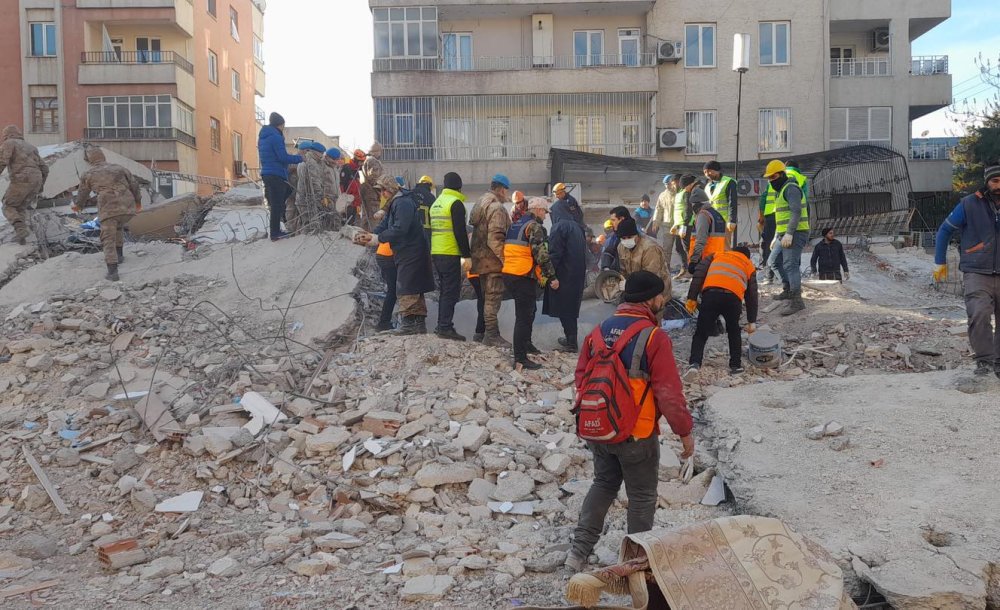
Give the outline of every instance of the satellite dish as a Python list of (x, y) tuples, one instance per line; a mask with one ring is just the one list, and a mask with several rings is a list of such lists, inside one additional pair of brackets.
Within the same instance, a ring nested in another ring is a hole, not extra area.
[(929, 133), (929, 130), (924, 130), (921, 134), (920, 138), (921, 137), (927, 137)]

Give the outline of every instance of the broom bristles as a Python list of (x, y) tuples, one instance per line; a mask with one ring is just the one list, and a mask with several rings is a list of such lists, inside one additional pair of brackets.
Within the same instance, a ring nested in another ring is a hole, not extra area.
[(610, 582), (606, 582), (590, 574), (580, 573), (571, 577), (566, 589), (566, 598), (569, 602), (586, 607), (593, 607), (599, 602), (602, 592), (620, 595), (628, 595), (630, 591), (627, 580), (623, 578), (613, 578)]

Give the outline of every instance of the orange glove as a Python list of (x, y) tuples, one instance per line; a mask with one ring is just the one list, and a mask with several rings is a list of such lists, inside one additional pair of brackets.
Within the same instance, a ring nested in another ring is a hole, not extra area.
[(693, 315), (698, 307), (698, 301), (690, 299), (685, 302), (685, 307), (688, 312)]
[(141, 203), (137, 203), (135, 209), (135, 211), (138, 215), (138, 213), (142, 212), (143, 208)]

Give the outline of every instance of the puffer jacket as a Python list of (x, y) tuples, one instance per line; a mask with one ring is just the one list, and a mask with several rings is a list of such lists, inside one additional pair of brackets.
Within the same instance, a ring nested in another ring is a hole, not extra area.
[(619, 242), (617, 249), (620, 271), (626, 278), (636, 271), (644, 270), (653, 273), (661, 278), (664, 282), (665, 288), (663, 293), (668, 299), (672, 298), (671, 276), (667, 268), (662, 247), (652, 238), (643, 236), (637, 238), (637, 244), (633, 249), (629, 249)]
[(39, 156), (37, 148), (24, 140), (22, 132), (14, 125), (5, 127), (2, 133), (2, 144), (0, 144), (0, 175), (5, 169), (9, 171), (10, 185), (4, 197), (4, 203), (15, 207), (40, 194), (49, 173), (49, 167)]
[(478, 275), (502, 272), (504, 257), (503, 251), (507, 232), (511, 225), (510, 217), (497, 195), (492, 192), (488, 192), (479, 199), (470, 216), (470, 223), (473, 228), (471, 242), (471, 272)]
[(94, 166), (80, 177), (79, 194), (80, 202), (77, 207), (86, 207), (90, 205), (94, 197), (91, 192), (96, 193), (98, 212), (98, 219), (103, 220), (118, 216), (135, 214), (136, 206), (141, 203), (141, 196), (138, 184), (133, 175), (125, 167), (104, 162)]
[(304, 159), (299, 155), (288, 154), (282, 132), (275, 127), (267, 125), (260, 130), (258, 142), (258, 150), (261, 167), (261, 176), (276, 176), (288, 180), (288, 165), (302, 163)]

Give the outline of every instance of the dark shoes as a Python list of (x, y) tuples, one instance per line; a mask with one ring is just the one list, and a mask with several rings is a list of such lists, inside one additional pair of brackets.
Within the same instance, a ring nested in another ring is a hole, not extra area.
[(790, 292), (788, 307), (781, 312), (781, 316), (789, 316), (805, 309), (805, 305), (801, 295), (801, 290)]
[(120, 280), (118, 272), (118, 265), (109, 263), (107, 266), (107, 271), (106, 278), (107, 280), (116, 282)]
[(745, 372), (745, 368), (742, 366), (730, 366), (730, 372), (732, 375), (736, 375), (741, 374)]
[(436, 336), (440, 338), (464, 342), (466, 341), (466, 337), (460, 334), (453, 328), (447, 329), (436, 329), (434, 332)]
[(578, 342), (576, 337), (560, 337), (558, 341), (559, 346), (556, 350), (569, 353), (578, 353)]
[(984, 360), (976, 361), (976, 368), (974, 372), (975, 376), (984, 376), (994, 372), (1000, 377), (1000, 367)]
[(485, 346), (499, 347), (508, 349), (512, 348), (512, 344), (497, 333), (495, 334), (486, 333), (481, 343)]
[(278, 233), (271, 236), (270, 239), (272, 242), (288, 238), (289, 234), (284, 231), (279, 231)]
[(394, 329), (393, 323), (390, 321), (380, 322), (376, 325), (376, 331), (380, 332), (389, 331)]
[(531, 360), (526, 357), (524, 358), (515, 360), (515, 369), (518, 364), (520, 364), (524, 370), (537, 370), (542, 368), (542, 365)]
[(473, 341), (478, 343), (482, 343), (484, 339), (484, 333), (474, 333), (473, 337)]
[(403, 316), (399, 327), (394, 334), (403, 336), (425, 334), (427, 333), (425, 316)]
[(792, 297), (792, 292), (789, 286), (785, 285), (781, 293), (773, 297), (773, 299), (779, 301), (790, 300)]
[(528, 354), (541, 354), (542, 352), (535, 346), (531, 343), (529, 343), (526, 350)]

